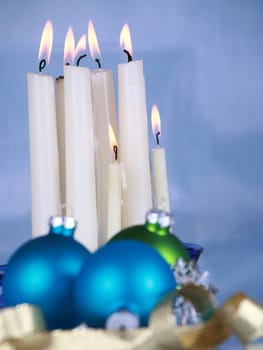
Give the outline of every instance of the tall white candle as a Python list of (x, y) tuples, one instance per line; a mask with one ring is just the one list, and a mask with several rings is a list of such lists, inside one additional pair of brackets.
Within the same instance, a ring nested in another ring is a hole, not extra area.
[[(65, 150), (66, 146), (65, 142), (65, 112), (64, 89), (64, 76), (59, 76), (56, 80), (56, 115), (57, 123), (58, 141), (59, 163), (60, 185), (61, 200), (62, 206), (61, 210), (63, 215), (67, 214), (66, 182), (66, 161)], [(69, 60), (73, 65), (75, 56), (79, 56), (81, 52), (86, 49), (86, 36), (83, 34), (76, 46), (76, 50), (74, 50), (74, 38), (75, 37), (71, 38), (72, 42), (65, 41), (64, 56), (64, 61)], [(71, 55), (67, 53), (70, 45)], [(85, 55), (79, 57), (85, 57)], [(63, 62), (66, 64), (67, 62)]]
[[(118, 65), (118, 83), (119, 105), (119, 127), (120, 149), (120, 158), (123, 164), (127, 179), (127, 189), (123, 193), (122, 226), (125, 227), (143, 223), (145, 220), (145, 214), (152, 206), (152, 197), (149, 158), (148, 136), (147, 117), (145, 89), (145, 84), (143, 70), (143, 61), (131, 61), (128, 63)], [(131, 56), (131, 44), (129, 48), (130, 38), (127, 25), (124, 25), (121, 35), (121, 43)]]
[(113, 150), (115, 157), (115, 161), (108, 165), (109, 169), (108, 174), (108, 203), (107, 210), (108, 208), (107, 223), (107, 241), (115, 234), (120, 231), (121, 227), (121, 167), (117, 160), (118, 152), (118, 147), (115, 135), (113, 129), (109, 123), (109, 129), (111, 148)]
[[(50, 76), (39, 74), (28, 73), (27, 77), (28, 91), (29, 132), (30, 140), (30, 159), (31, 181), (32, 230), (32, 236), (36, 237), (47, 233), (48, 229), (48, 224), (50, 216), (58, 214), (60, 209), (59, 173), (58, 166), (57, 132), (56, 123), (55, 90), (54, 79)], [(53, 38), (52, 26), (51, 22), (47, 22), (42, 35), (39, 54), (40, 64), (40, 71), (44, 68), (45, 64), (49, 62)]]
[(61, 197), (62, 211), (63, 215), (66, 214), (65, 207), (62, 206), (66, 203), (66, 180), (65, 147), (65, 119), (64, 96), (64, 76), (59, 76), (56, 80), (56, 109), (57, 131), (58, 144), (59, 166), (60, 193)]
[[(94, 156), (94, 141), (93, 126), (90, 71), (88, 68), (66, 65), (64, 68), (64, 87), (65, 109), (65, 125), (66, 147), (66, 188), (67, 204), (73, 208), (73, 214), (78, 223), (75, 238), (93, 252), (98, 246), (97, 221), (96, 200), (95, 169)], [(73, 37), (72, 29), (70, 29), (67, 36)]]
[(91, 71), (92, 97), (94, 122), (95, 142), (95, 157), (96, 179), (96, 194), (98, 218), (99, 244), (101, 245), (105, 243), (107, 239), (107, 225), (108, 203), (108, 188), (107, 183), (109, 175), (109, 167), (112, 157), (112, 152), (109, 147), (109, 138), (108, 125), (111, 124), (115, 133), (116, 133), (116, 112), (112, 70), (101, 69), (100, 60), (100, 51), (95, 31), (92, 23), (90, 20), (88, 28), (88, 38), (89, 48), (93, 59), (97, 61), (99, 69)]
[(151, 114), (153, 134), (156, 136), (157, 144), (157, 148), (152, 150), (153, 159), (154, 187), (155, 194), (156, 208), (170, 212), (170, 203), (168, 185), (167, 173), (166, 158), (165, 149), (160, 147), (159, 142), (159, 137), (161, 134), (161, 126), (160, 117), (158, 109), (155, 104), (152, 108), (152, 112)]

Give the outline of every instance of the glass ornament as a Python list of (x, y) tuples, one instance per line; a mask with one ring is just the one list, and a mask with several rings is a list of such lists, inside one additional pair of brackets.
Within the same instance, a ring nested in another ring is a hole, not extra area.
[(82, 245), (74, 240), (73, 236), (76, 225), (75, 220), (69, 217), (64, 217), (56, 216), (51, 218), (50, 223), (50, 230), (49, 234), (31, 240), (22, 245), (11, 257), (6, 268), (3, 280), (3, 298), (5, 306), (14, 306), (21, 303), (35, 304), (41, 307), (47, 324), (47, 328), (51, 330), (59, 328), (65, 329), (69, 329), (78, 325), (80, 320), (76, 317), (75, 308), (73, 302), (73, 287), (75, 278), (79, 273), (85, 261), (90, 255), (89, 251)]
[(177, 262), (179, 258), (182, 258), (185, 262), (189, 262), (190, 258), (187, 250), (184, 245), (175, 235), (170, 232), (172, 224), (172, 219), (169, 213), (154, 209), (152, 209), (147, 213), (146, 217), (146, 221), (144, 225), (140, 225), (132, 226), (121, 231), (114, 236), (108, 243), (126, 239), (140, 241), (145, 243), (156, 249), (171, 267), (175, 267)]
[(146, 326), (148, 322), (148, 318), (157, 302), (165, 295), (176, 287), (175, 279), (171, 268), (156, 250), (144, 243), (133, 240), (120, 240), (104, 246), (89, 257), (86, 262), (76, 281), (75, 292), (75, 302), (80, 320), (91, 327), (105, 327), (108, 319), (115, 313), (121, 311), (126, 311), (133, 314), (138, 318), (140, 326)]
[(4, 274), (6, 267), (6, 265), (0, 265), (0, 309), (4, 307), (4, 305), (2, 297), (2, 283)]

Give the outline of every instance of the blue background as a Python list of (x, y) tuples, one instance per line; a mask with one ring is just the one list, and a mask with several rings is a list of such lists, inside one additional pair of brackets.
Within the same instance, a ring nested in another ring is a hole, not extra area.
[[(143, 59), (147, 91), (147, 101), (149, 121), (149, 142), (151, 148), (155, 146), (150, 127), (150, 113), (153, 102), (159, 106), (162, 122), (162, 145), (166, 148), (172, 209), (175, 219), (175, 233), (183, 240), (201, 244), (205, 249), (200, 261), (200, 268), (210, 270), (211, 280), (219, 289), (217, 297), (219, 305), (235, 292), (241, 290), (263, 303), (261, 272), (263, 260), (262, 252), (263, 240), (263, 116), (263, 2), (259, 0), (151, 0), (138, 1), (76, 0), (72, 1), (50, 0), (41, 1), (37, 0), (0, 0), (0, 225), (0, 264), (5, 263), (10, 255), (21, 243), (30, 238), (31, 223), (30, 206), (29, 146), (26, 81), (26, 72), (38, 70), (37, 56), (42, 29), (47, 19), (52, 19), (54, 30), (54, 42), (51, 61), (45, 73), (59, 76), (63, 71), (63, 49), (65, 34), (69, 25), (73, 26), (76, 39), (87, 32), (88, 19), (93, 21), (101, 48), (103, 67), (113, 69), (116, 84), (117, 64), (126, 60), (119, 47), (119, 34), (124, 23), (128, 22), (131, 32), (135, 59)], [(221, 349), (242, 349), (233, 338)], [(92, 68), (97, 68), (90, 56), (85, 63)]]

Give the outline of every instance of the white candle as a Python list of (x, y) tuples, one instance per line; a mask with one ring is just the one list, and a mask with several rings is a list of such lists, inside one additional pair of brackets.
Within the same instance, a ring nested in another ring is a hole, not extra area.
[(121, 227), (121, 167), (117, 160), (118, 149), (117, 142), (115, 137), (114, 132), (110, 124), (109, 125), (109, 130), (111, 146), (114, 152), (115, 156), (115, 161), (108, 165), (109, 170), (108, 173), (108, 203), (107, 210), (108, 208), (107, 223), (107, 238), (108, 240), (115, 234), (120, 231)]
[(109, 135), (108, 128), (109, 122), (112, 126), (115, 133), (116, 131), (116, 111), (112, 71), (103, 69), (100, 68), (100, 51), (95, 31), (92, 23), (90, 20), (88, 28), (88, 36), (89, 48), (92, 56), (98, 63), (99, 69), (91, 71), (92, 98), (94, 122), (95, 144), (95, 157), (96, 179), (96, 193), (98, 220), (99, 242), (100, 246), (105, 243), (107, 239), (107, 226), (108, 204), (108, 188), (107, 183), (109, 175), (109, 167), (112, 157), (112, 152), (109, 147)]
[(159, 137), (161, 134), (161, 128), (160, 117), (158, 109), (155, 104), (152, 108), (152, 114), (151, 112), (153, 133), (156, 137), (157, 143), (157, 148), (152, 150), (153, 160), (154, 186), (155, 194), (156, 208), (170, 212), (170, 203), (168, 185), (167, 173), (166, 158), (165, 149), (160, 147), (159, 142)]
[[(94, 151), (94, 141), (93, 126), (90, 71), (88, 68), (66, 65), (64, 68), (64, 87), (65, 109), (65, 125), (66, 147), (66, 187), (67, 205), (73, 208), (73, 214), (78, 223), (75, 238), (92, 251), (98, 248), (96, 197)], [(67, 36), (73, 38), (73, 33), (71, 27)]]
[[(65, 150), (66, 146), (65, 141), (65, 112), (64, 89), (64, 76), (59, 76), (56, 80), (56, 115), (57, 123), (58, 141), (59, 163), (60, 185), (61, 200), (62, 206), (61, 210), (63, 215), (66, 215), (67, 210), (66, 207), (67, 200), (66, 195), (66, 163)], [(83, 34), (76, 46), (76, 50), (74, 50), (74, 37), (72, 42), (66, 42), (64, 56), (64, 60), (70, 60), (72, 65), (74, 62), (74, 58), (86, 49), (86, 36)], [(71, 46), (71, 57), (69, 57), (68, 50), (68, 45)], [(79, 57), (85, 57), (85, 55)]]
[[(145, 220), (145, 214), (152, 206), (152, 197), (149, 158), (148, 135), (145, 85), (143, 71), (143, 61), (132, 61), (128, 63), (118, 65), (118, 83), (119, 105), (119, 127), (120, 149), (120, 158), (123, 164), (127, 179), (127, 189), (123, 193), (122, 227), (126, 227), (143, 223)], [(121, 35), (121, 44), (131, 55), (131, 46), (127, 47), (130, 40), (130, 36), (124, 36), (123, 34), (128, 28), (126, 24), (123, 29)]]
[[(32, 230), (32, 236), (36, 237), (47, 233), (48, 229), (48, 224), (50, 216), (58, 214), (60, 209), (58, 158), (56, 118), (55, 99), (55, 88), (54, 79), (50, 76), (39, 74), (28, 73), (27, 77), (28, 89), (29, 134), (30, 138), (30, 159), (31, 181)], [(51, 22), (47, 22), (42, 35), (39, 54), (40, 62), (40, 71), (44, 68), (45, 64), (49, 62), (52, 44), (53, 35)], [(50, 46), (45, 41), (47, 38)], [(46, 54), (46, 61), (44, 58)]]
[[(64, 76), (59, 76), (56, 80), (56, 109), (57, 131), (58, 144), (59, 166), (59, 172), (61, 203), (63, 205), (67, 204), (66, 203), (66, 180), (65, 147), (65, 129), (64, 96)], [(66, 214), (65, 207), (62, 206), (62, 212), (64, 216)]]

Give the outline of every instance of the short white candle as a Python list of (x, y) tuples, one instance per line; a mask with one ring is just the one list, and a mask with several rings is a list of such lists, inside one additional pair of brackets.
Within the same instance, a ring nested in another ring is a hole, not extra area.
[[(53, 77), (41, 74), (28, 73), (27, 77), (28, 95), (29, 128), (30, 144), (30, 160), (31, 182), (32, 229), (32, 237), (36, 237), (48, 233), (48, 224), (50, 216), (58, 214), (60, 210), (59, 174), (58, 163), (57, 133), (56, 120), (55, 93), (55, 85)], [(39, 53), (40, 65), (40, 71), (44, 68), (45, 64), (49, 62), (53, 39), (52, 22), (47, 22), (44, 29), (41, 41)]]
[(121, 227), (121, 167), (117, 160), (118, 152), (118, 147), (115, 135), (113, 129), (109, 123), (109, 131), (111, 148), (114, 153), (115, 161), (108, 165), (109, 169), (108, 174), (108, 203), (107, 210), (108, 208), (107, 223), (107, 238), (108, 240), (115, 234), (120, 231)]
[[(65, 109), (65, 129), (66, 151), (66, 189), (67, 205), (73, 208), (73, 214), (78, 223), (75, 238), (92, 251), (96, 250), (98, 246), (97, 221), (96, 198), (95, 172), (94, 151), (94, 141), (91, 92), (91, 84), (90, 69), (83, 67), (77, 67), (69, 65), (65, 65), (64, 70), (64, 87)], [(72, 30), (70, 27), (66, 38), (74, 38)], [(74, 47), (73, 44), (68, 46)]]
[(91, 71), (92, 98), (94, 122), (95, 144), (95, 157), (96, 179), (96, 192), (98, 219), (99, 245), (103, 245), (107, 240), (107, 226), (108, 204), (108, 188), (107, 184), (109, 173), (109, 167), (112, 157), (112, 151), (109, 147), (109, 134), (108, 127), (109, 122), (116, 134), (116, 111), (112, 71), (110, 70), (101, 69), (100, 57), (101, 57), (100, 51), (94, 27), (90, 20), (88, 27), (88, 42), (92, 58), (98, 63), (99, 69)]
[[(122, 220), (122, 224), (123, 228), (134, 225), (144, 223), (146, 213), (152, 206), (152, 196), (149, 157), (148, 134), (145, 85), (142, 61), (131, 61), (127, 63), (118, 65), (118, 83), (119, 105), (119, 127), (120, 149), (120, 159), (123, 164), (127, 179), (127, 189), (123, 193)], [(121, 33), (121, 44), (131, 57), (132, 51), (128, 26), (125, 25)]]
[(153, 105), (151, 114), (153, 134), (156, 136), (157, 144), (157, 148), (152, 150), (153, 160), (154, 185), (156, 205), (156, 209), (164, 210), (170, 212), (170, 203), (168, 185), (167, 173), (166, 158), (165, 149), (160, 147), (159, 142), (159, 138), (161, 134), (161, 125), (159, 112), (157, 106)]

